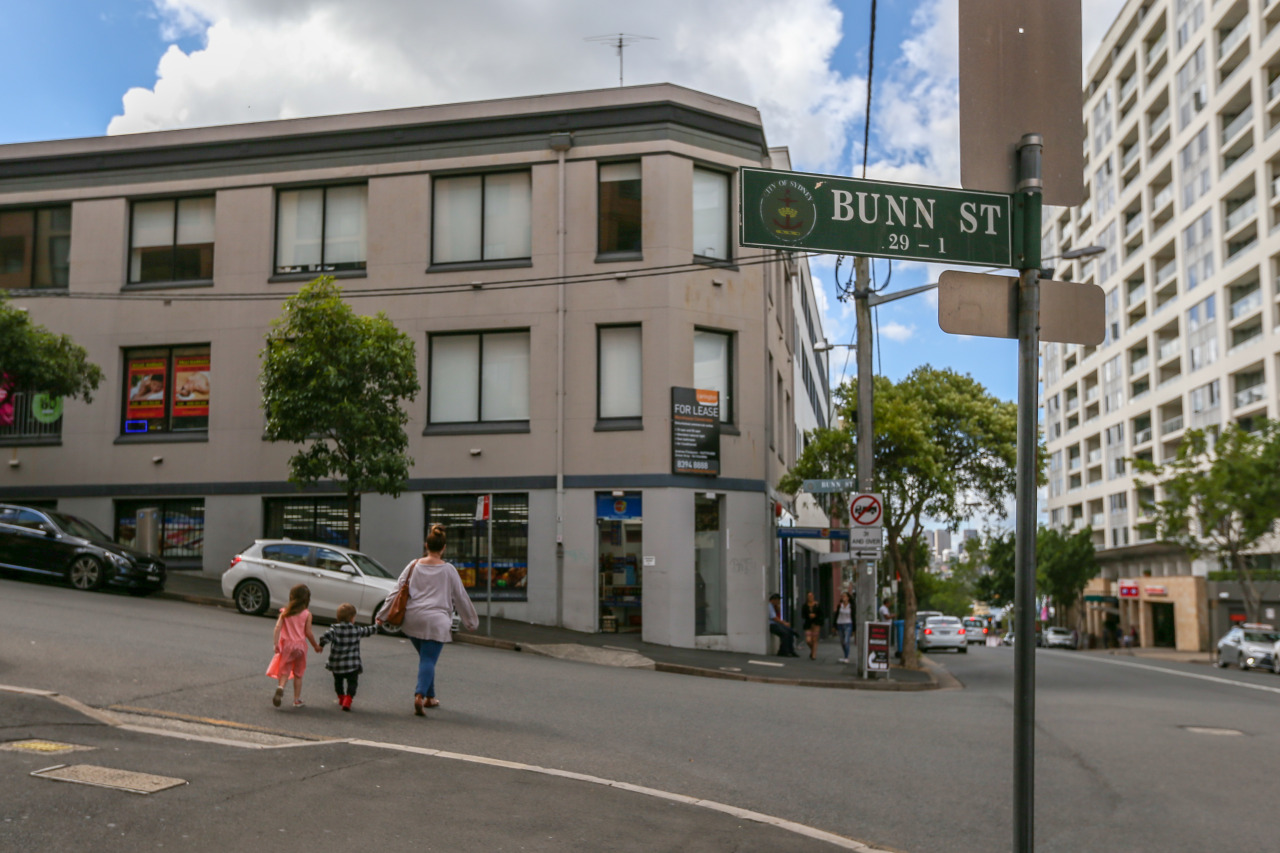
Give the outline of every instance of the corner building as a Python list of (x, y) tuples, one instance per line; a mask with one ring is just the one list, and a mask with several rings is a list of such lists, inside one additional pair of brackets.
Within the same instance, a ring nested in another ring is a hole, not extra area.
[[(823, 334), (804, 260), (736, 246), (737, 170), (744, 166), (788, 167), (785, 149), (768, 149), (757, 109), (678, 87), (655, 85), (486, 102), (0, 147), (0, 284), (36, 321), (83, 344), (106, 377), (93, 402), (40, 400), (17, 388), (11, 422), (0, 426), (0, 500), (52, 506), (87, 518), (118, 539), (157, 551), (172, 568), (217, 576), (253, 538), (282, 536), (345, 544), (345, 499), (331, 486), (301, 493), (286, 481), (291, 446), (265, 442), (258, 379), (263, 336), (285, 298), (321, 273), (336, 276), (357, 313), (385, 312), (416, 344), (422, 391), (407, 407), (413, 468), (402, 496), (361, 496), (359, 547), (395, 572), (420, 552), (428, 523), (448, 525), (449, 551), (477, 601), (485, 600), (486, 535), (472, 523), (477, 495), (494, 493), (494, 615), (586, 631), (638, 631), (655, 643), (765, 651), (764, 596), (781, 586), (774, 518), (789, 501), (772, 487), (796, 456), (797, 410), (827, 413), (825, 356), (811, 353)], [(672, 473), (672, 387), (718, 390), (721, 404), (720, 473), (714, 477)], [(802, 337), (821, 380), (797, 387), (795, 357)]]
[[(1280, 6), (1269, 0), (1129, 0), (1088, 65), (1084, 102), (1085, 204), (1047, 214), (1042, 246), (1046, 257), (1087, 246), (1103, 246), (1102, 254), (1060, 265), (1056, 277), (1099, 284), (1105, 292), (1106, 338), (1099, 347), (1053, 344), (1043, 346), (1042, 422), (1049, 452), (1048, 523), (1067, 530), (1091, 526), (1104, 571), (1087, 592), (1089, 632), (1137, 629), (1140, 643), (1201, 650), (1244, 616), (1243, 601), (1225, 587), (1208, 600), (1204, 578), (1219, 567), (1152, 540), (1143, 527), (1145, 505), (1160, 496), (1134, 479), (1130, 457), (1165, 462), (1173, 457), (1188, 428), (1216, 429), (1278, 416), (1277, 383), (1280, 366), (1280, 237)], [(1279, 543), (1269, 541), (1253, 557), (1258, 568), (1280, 567)], [(1263, 601), (1274, 615), (1280, 603)]]

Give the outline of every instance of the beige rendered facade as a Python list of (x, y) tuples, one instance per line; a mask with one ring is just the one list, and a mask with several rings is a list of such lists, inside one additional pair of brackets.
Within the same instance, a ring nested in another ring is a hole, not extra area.
[[(1143, 577), (1158, 585), (1177, 576), (1205, 576), (1212, 567), (1151, 540), (1141, 526), (1144, 505), (1159, 496), (1134, 479), (1131, 457), (1163, 462), (1173, 457), (1186, 431), (1278, 417), (1277, 378), (1280, 373), (1280, 237), (1280, 7), (1265, 0), (1129, 0), (1088, 64), (1084, 102), (1085, 203), (1075, 209), (1047, 211), (1043, 247), (1046, 258), (1088, 246), (1103, 246), (1103, 253), (1058, 265), (1057, 278), (1098, 284), (1105, 292), (1107, 338), (1098, 348), (1046, 343), (1043, 348), (1042, 422), (1049, 452), (1048, 519), (1053, 527), (1092, 528), (1106, 582)], [(1273, 542), (1264, 545), (1261, 563), (1270, 563), (1279, 547)], [(1179, 612), (1178, 625), (1203, 618)], [(1207, 608), (1202, 598), (1184, 606)]]
[[(811, 347), (822, 331), (811, 289), (798, 317), (803, 261), (736, 246), (737, 168), (773, 164), (756, 109), (678, 87), (657, 85), (447, 106), (0, 147), (0, 233), (22, 236), (32, 252), (11, 241), (1, 283), (34, 320), (83, 344), (107, 376), (93, 402), (68, 401), (64, 409), (17, 394), (14, 423), (1, 429), (0, 501), (54, 503), (128, 542), (138, 537), (137, 511), (154, 510), (161, 530), (152, 543), (172, 566), (219, 575), (235, 552), (262, 535), (342, 541), (332, 488), (301, 494), (287, 483), (288, 446), (265, 443), (257, 376), (264, 332), (286, 297), (319, 274), (334, 274), (358, 313), (385, 312), (417, 346), (422, 392), (407, 408), (413, 470), (400, 498), (365, 494), (360, 503), (360, 548), (396, 571), (419, 552), (429, 520), (450, 525), (450, 555), (482, 599), (483, 537), (474, 534), (469, 515), (478, 494), (495, 493), (495, 615), (583, 630), (637, 630), (654, 643), (765, 651), (764, 597), (780, 585), (774, 483), (796, 455), (796, 408), (828, 408), (795, 382), (798, 352), (825, 381), (825, 365)], [(717, 389), (723, 403), (719, 476), (672, 473), (672, 387)]]

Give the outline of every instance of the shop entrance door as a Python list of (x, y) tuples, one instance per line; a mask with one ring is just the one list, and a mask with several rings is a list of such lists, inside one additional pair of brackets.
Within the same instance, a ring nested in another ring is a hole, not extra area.
[(1176, 632), (1174, 620), (1174, 605), (1170, 603), (1151, 603), (1153, 646), (1171, 648), (1176, 647)]
[(598, 493), (597, 498), (597, 536), (599, 615), (598, 627), (601, 632), (639, 632), (642, 626), (643, 570), (643, 535), (641, 494), (637, 493)]

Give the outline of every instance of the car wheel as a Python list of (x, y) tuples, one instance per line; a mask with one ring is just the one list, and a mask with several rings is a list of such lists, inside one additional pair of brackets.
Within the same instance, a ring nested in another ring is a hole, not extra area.
[[(403, 635), (401, 626), (391, 626), (384, 624), (378, 626), (378, 633), (386, 635), (397, 636)], [(376, 616), (381, 610), (385, 602), (381, 602), (372, 612), (372, 618), (375, 619), (374, 624), (376, 624)]]
[(968, 647), (966, 643), (966, 645), (962, 647), (957, 650), (961, 653), (967, 654)]
[(72, 564), (67, 575), (69, 581), (74, 588), (85, 591), (100, 589), (106, 583), (106, 576), (102, 563), (96, 558), (88, 554), (78, 556)]
[(261, 615), (266, 612), (269, 605), (269, 592), (263, 583), (257, 580), (246, 580), (236, 587), (234, 594), (234, 602), (238, 611), (247, 615)]

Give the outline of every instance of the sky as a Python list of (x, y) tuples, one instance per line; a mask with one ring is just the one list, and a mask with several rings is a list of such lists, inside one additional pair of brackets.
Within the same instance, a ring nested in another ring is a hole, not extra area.
[[(586, 39), (613, 32), (649, 36), (625, 50), (625, 79), (628, 84), (671, 82), (759, 107), (769, 145), (788, 145), (795, 170), (861, 177), (868, 73), (873, 79), (866, 178), (943, 186), (959, 186), (957, 0), (886, 0), (877, 4), (873, 63), (869, 0), (648, 0), (644, 3), (591, 0), (359, 0), (0, 0), (8, 67), (28, 69), (21, 83), (7, 87), (0, 144), (287, 118), (609, 87), (618, 84), (616, 51)], [(931, 292), (877, 308), (876, 370), (897, 380), (925, 362), (971, 374), (1003, 400), (1016, 397), (1016, 341), (948, 336), (937, 327), (936, 296)], [(853, 306), (837, 300), (834, 257), (812, 261), (828, 341), (845, 344), (853, 341)], [(882, 260), (874, 262), (875, 281), (891, 291), (933, 282), (942, 267)], [(1085, 64), (1125, 0), (1081, 0)], [(852, 369), (842, 348), (832, 352), (832, 384)]]

